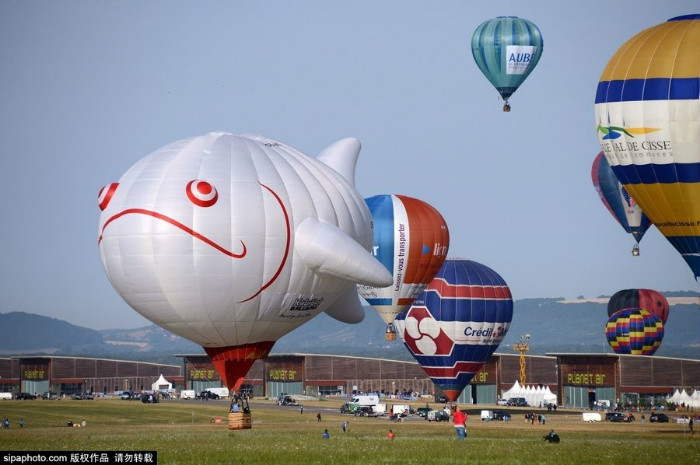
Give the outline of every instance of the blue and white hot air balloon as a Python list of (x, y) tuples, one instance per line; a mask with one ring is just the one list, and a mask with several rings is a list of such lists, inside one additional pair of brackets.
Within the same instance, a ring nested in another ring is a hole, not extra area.
[(469, 260), (448, 258), (434, 279), (422, 294), (417, 297), (409, 310), (399, 315), (395, 323), (405, 345), (430, 378), (445, 394), (450, 401), (456, 401), (462, 391), (498, 347), (506, 335), (513, 313), (513, 302), (510, 290), (503, 278), (487, 266)]
[(617, 178), (604, 155), (601, 151), (594, 160), (591, 171), (592, 181), (597, 193), (605, 206), (626, 232), (633, 236), (635, 243), (632, 252), (634, 256), (639, 255), (639, 243), (647, 230), (652, 224), (639, 205), (631, 196)]

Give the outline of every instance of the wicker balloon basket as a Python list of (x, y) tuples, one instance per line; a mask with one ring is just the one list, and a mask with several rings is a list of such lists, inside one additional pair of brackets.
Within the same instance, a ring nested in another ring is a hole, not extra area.
[(228, 429), (230, 430), (251, 429), (252, 426), (251, 415), (250, 413), (235, 412), (237, 413), (229, 413), (228, 418)]

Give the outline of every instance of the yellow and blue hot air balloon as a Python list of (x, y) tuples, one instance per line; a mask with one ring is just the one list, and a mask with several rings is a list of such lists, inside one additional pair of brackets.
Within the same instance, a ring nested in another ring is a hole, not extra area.
[(597, 132), (602, 149), (616, 176), (661, 232), (681, 254), (697, 278), (700, 274), (700, 55), (700, 15), (687, 15), (674, 18), (639, 33), (622, 46), (611, 59), (602, 73), (595, 98), (595, 113)]
[(540, 59), (543, 49), (543, 39), (540, 31), (536, 25), (528, 20), (512, 16), (501, 16), (486, 21), (477, 27), (472, 37), (471, 43), (472, 53), (477, 64), (480, 69), (500, 94), (504, 101), (503, 111), (510, 112), (509, 98), (525, 80), (535, 67)]
[(627, 233), (631, 234), (636, 242), (632, 251), (633, 255), (639, 255), (639, 243), (647, 230), (651, 226), (651, 222), (637, 203), (618, 180), (602, 152), (600, 151), (594, 160), (591, 171), (592, 181), (597, 192), (606, 207)]

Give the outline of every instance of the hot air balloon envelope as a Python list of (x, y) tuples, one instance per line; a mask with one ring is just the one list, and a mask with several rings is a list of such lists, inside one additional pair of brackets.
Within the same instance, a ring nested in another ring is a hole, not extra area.
[(356, 283), (385, 286), (392, 282), (390, 274), (368, 251), (372, 242), (371, 216), (362, 198), (354, 187), (354, 167), (359, 151), (359, 141), (347, 138), (329, 147), (315, 160), (284, 144), (258, 136), (216, 132), (175, 142), (141, 159), (116, 182), (103, 189), (98, 199), (101, 212), (98, 243), (103, 265), (112, 284), (126, 302), (145, 317), (169, 331), (204, 346), (227, 387), (236, 390), (254, 361), (267, 355), (276, 340), (323, 311), (343, 321), (360, 321), (364, 315), (356, 290)]
[(502, 16), (483, 22), (474, 32), (471, 41), (472, 54), (479, 68), (503, 98), (505, 102), (504, 111), (509, 111), (508, 99), (515, 92), (537, 65), (543, 50), (543, 40), (539, 29), (531, 21), (513, 16)]
[(379, 195), (366, 199), (374, 225), (373, 253), (393, 276), (393, 283), (389, 286), (382, 288), (363, 285), (358, 285), (359, 292), (376, 311), (387, 325), (386, 339), (391, 340), (395, 339), (392, 324), (398, 314), (409, 307), (417, 296), (422, 292), (440, 269), (446, 258), (449, 244), (449, 234), (447, 226), (441, 214), (429, 204), (417, 199), (401, 195)]
[(595, 115), (599, 140), (603, 151), (616, 176), (650, 219), (685, 259), (696, 277), (700, 276), (700, 138), (698, 134), (700, 107), (700, 38), (700, 15), (689, 15), (675, 18), (641, 32), (624, 44), (609, 61), (600, 79), (595, 98)]
[(615, 293), (610, 299), (607, 306), (608, 316), (611, 316), (618, 311), (629, 308), (639, 308), (647, 311), (656, 316), (665, 324), (669, 315), (669, 304), (667, 299), (660, 292), (649, 289), (623, 289)]
[(619, 310), (610, 317), (606, 326), (606, 337), (612, 349), (619, 354), (644, 355), (653, 355), (660, 345), (664, 334), (663, 324), (659, 318), (644, 310), (637, 308)]
[(457, 259), (447, 259), (434, 279), (426, 289), (414, 302), (408, 311), (400, 314), (395, 323), (406, 346), (431, 379), (443, 391), (450, 401), (456, 401), (461, 392), (497, 348), (505, 336), (512, 318), (513, 304), (511, 293), (505, 281), (493, 270), (474, 261)]
[(647, 230), (651, 225), (651, 221), (644, 213), (641, 208), (618, 180), (602, 152), (600, 152), (594, 160), (591, 172), (593, 184), (600, 198), (608, 210), (623, 228), (628, 233), (632, 235), (637, 243), (639, 243)]

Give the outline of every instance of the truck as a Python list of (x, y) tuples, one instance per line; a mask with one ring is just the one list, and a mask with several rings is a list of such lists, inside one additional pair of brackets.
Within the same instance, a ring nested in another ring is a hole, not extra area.
[(195, 399), (196, 395), (195, 391), (193, 390), (182, 390), (180, 393), (180, 398), (183, 399)]
[(211, 388), (207, 388), (202, 392), (208, 392), (214, 394), (220, 398), (227, 398), (229, 395), (229, 389), (225, 387), (209, 387)]
[(394, 404), (392, 407), (391, 414), (394, 415), (406, 416), (410, 414), (411, 408), (408, 404)]
[[(379, 404), (379, 397), (376, 395), (356, 395), (349, 401), (341, 406), (340, 413), (350, 413), (354, 414), (359, 407), (372, 407), (372, 410), (378, 413), (377, 411), (377, 407)], [(386, 406), (384, 406), (384, 412), (386, 412)]]

